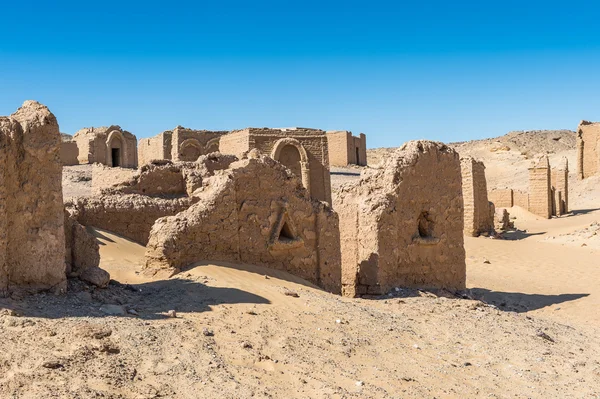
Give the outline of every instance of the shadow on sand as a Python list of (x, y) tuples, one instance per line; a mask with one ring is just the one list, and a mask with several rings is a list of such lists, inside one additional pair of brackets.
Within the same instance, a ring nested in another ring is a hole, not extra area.
[(546, 233), (547, 232), (540, 232), (532, 233), (525, 231), (516, 229), (514, 230), (509, 230), (502, 233), (502, 237), (506, 240), (522, 240), (532, 236), (542, 235)]
[(514, 292), (505, 292), (493, 291), (483, 288), (472, 288), (467, 290), (473, 299), (479, 300), (496, 306), (502, 310), (514, 311), (520, 313), (539, 309), (553, 305), (575, 300), (589, 296), (591, 294), (563, 294), (555, 295), (529, 294)]
[(572, 210), (571, 209), (569, 217), (570, 216), (574, 216), (583, 215), (597, 211), (599, 211), (600, 209), (600, 208), (595, 208), (591, 209), (588, 209)]
[(196, 313), (210, 311), (213, 305), (246, 303), (253, 304), (270, 304), (270, 300), (243, 290), (233, 288), (211, 287), (194, 280), (179, 278), (173, 279), (156, 281), (139, 284), (121, 284), (112, 280), (108, 288), (102, 289), (93, 289), (75, 279), (69, 281), (68, 293), (64, 295), (55, 295), (42, 293), (26, 296), (0, 299), (0, 307), (14, 310), (21, 316), (46, 318), (81, 317), (105, 317), (110, 316), (137, 317), (126, 313), (129, 309), (134, 309), (140, 319), (160, 319), (169, 317), (165, 314), (172, 309), (180, 313), (192, 312)]

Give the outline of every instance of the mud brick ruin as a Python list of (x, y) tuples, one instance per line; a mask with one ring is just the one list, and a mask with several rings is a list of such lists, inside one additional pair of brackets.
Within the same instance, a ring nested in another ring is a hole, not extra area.
[(382, 168), (363, 171), (360, 181), (342, 186), (339, 195), (335, 198), (334, 209), (339, 213), (342, 262), (342, 287), (344, 295), (381, 294), (389, 291), (394, 287), (415, 287), (465, 289), (466, 272), (463, 230), (463, 205), (460, 158), (455, 151), (443, 144), (426, 141), (412, 141), (397, 150), (384, 164)]
[(78, 156), (79, 152), (77, 144), (73, 139), (73, 137), (67, 134), (61, 134), (60, 158), (63, 165), (68, 166), (75, 165), (79, 164)]
[(346, 131), (327, 131), (327, 135), (329, 151), (329, 160), (330, 166), (338, 166), (342, 167), (351, 164), (362, 166), (367, 166), (366, 135), (362, 133), (357, 137), (352, 135), (352, 132)]
[(488, 199), (485, 169), (483, 162), (468, 157), (461, 159), (462, 186), (464, 205), (464, 231), (466, 235), (475, 237), (484, 234), (488, 234), (494, 231), (494, 211)]
[(583, 179), (591, 176), (600, 174), (600, 122), (581, 121), (577, 129), (577, 173), (578, 179)]
[(338, 217), (326, 204), (311, 199), (298, 178), (280, 164), (266, 157), (242, 160), (206, 179), (194, 205), (174, 216), (159, 219), (152, 228), (146, 254), (146, 269), (153, 271), (167, 270), (171, 274), (193, 263), (206, 260), (235, 262), (266, 266), (278, 270), (283, 270), (312, 282), (331, 292), (340, 293), (340, 258)]
[(175, 161), (196, 161), (199, 156), (219, 151), (219, 140), (222, 135), (229, 132), (226, 131), (193, 130), (178, 126), (175, 129), (163, 132), (154, 137), (140, 140), (138, 147), (138, 154), (139, 164), (143, 165), (155, 160), (160, 160), (165, 159)]
[(97, 268), (99, 259), (97, 244), (85, 230), (73, 231), (78, 227), (64, 211), (62, 188), (61, 137), (57, 120), (47, 107), (34, 101), (27, 101), (11, 117), (0, 117), (1, 164), (0, 183), (0, 280), (0, 294), (5, 295), (17, 289), (24, 289), (29, 291), (48, 290), (55, 292), (65, 292), (67, 285), (67, 275), (86, 275), (98, 283), (109, 274)]
[(73, 140), (77, 143), (78, 151), (78, 160), (80, 164), (85, 164), (98, 163), (113, 167), (136, 168), (138, 164), (137, 151), (137, 137), (115, 125), (109, 127), (87, 128), (82, 129), (75, 133)]
[(221, 137), (219, 151), (224, 154), (231, 154), (239, 157), (253, 149), (257, 149), (262, 155), (267, 155), (286, 166), (294, 173), (301, 178), (303, 185), (314, 199), (331, 203), (331, 189), (328, 145), (326, 132), (322, 130), (303, 128), (275, 129), (265, 128), (248, 128), (234, 131)]
[(494, 204), (496, 208), (509, 208), (514, 206), (518, 206), (538, 216), (545, 218), (550, 218), (553, 216), (561, 216), (569, 212), (568, 197), (568, 162), (566, 158), (562, 159), (558, 167), (551, 169), (548, 157), (545, 154), (535, 161), (529, 169), (529, 191), (525, 192), (517, 190), (508, 189), (499, 189), (491, 190), (488, 195), (490, 199)]

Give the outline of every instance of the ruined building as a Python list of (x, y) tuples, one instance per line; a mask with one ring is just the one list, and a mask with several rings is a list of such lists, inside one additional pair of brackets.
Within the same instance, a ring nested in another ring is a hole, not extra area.
[(224, 131), (193, 130), (178, 126), (175, 129), (163, 132), (151, 138), (144, 139), (140, 139), (138, 146), (138, 158), (140, 166), (146, 164), (153, 160), (192, 161), (196, 161), (199, 156), (219, 151), (219, 140), (222, 135), (228, 133)]
[(600, 122), (581, 121), (577, 130), (577, 175), (580, 180), (591, 176), (600, 174)]
[(150, 271), (168, 270), (172, 274), (195, 262), (208, 261), (224, 261), (260, 265), (287, 272), (305, 279), (333, 293), (340, 293), (340, 258), (338, 218), (328, 205), (311, 199), (297, 176), (292, 174), (280, 164), (267, 157), (239, 160), (203, 182), (203, 189), (197, 192), (197, 202), (177, 215), (158, 219), (151, 230), (146, 253), (146, 269)]
[(99, 197), (74, 199), (67, 204), (67, 209), (78, 223), (109, 230), (147, 246), (146, 259), (146, 272), (152, 274), (166, 272), (171, 275), (196, 262), (207, 261), (227, 261), (260, 265), (287, 272), (308, 280), (331, 292), (340, 293), (340, 258), (338, 218), (327, 204), (311, 199), (298, 177), (280, 164), (268, 158), (261, 158), (255, 150), (249, 153), (253, 158), (238, 161), (236, 156), (214, 153), (200, 157), (197, 162), (154, 161), (142, 167), (136, 175), (111, 187), (101, 190)]
[(342, 262), (342, 287), (344, 295), (381, 294), (389, 291), (394, 287), (405, 287), (465, 289), (466, 272), (463, 230), (463, 202), (461, 178), (461, 166), (459, 155), (452, 149), (440, 143), (425, 141), (412, 141), (404, 145), (391, 156), (380, 169), (365, 170), (359, 181), (343, 185), (335, 199), (334, 209), (339, 213)]
[(569, 212), (568, 180), (568, 175), (569, 171), (568, 166), (568, 161), (566, 157), (564, 157), (556, 168), (553, 168), (551, 174), (551, 179), (553, 199), (552, 209), (553, 215), (560, 216)]
[(67, 134), (61, 133), (61, 138), (60, 157), (62, 164), (67, 166), (71, 165), (75, 165), (79, 164), (78, 156), (79, 152), (78, 150), (77, 143), (73, 139), (73, 137)]
[(331, 203), (331, 188), (327, 136), (324, 130), (301, 128), (277, 129), (263, 128), (246, 128), (246, 129), (234, 131), (221, 137), (219, 149), (222, 154), (232, 154), (240, 157), (252, 149), (257, 149), (262, 155), (267, 155), (280, 162), (294, 172), (301, 180), (303, 185), (314, 199)]
[(138, 164), (137, 153), (137, 140), (134, 135), (122, 129), (118, 126), (114, 125), (109, 127), (89, 128), (82, 129), (75, 133), (72, 139), (77, 143), (78, 151), (78, 159), (80, 164), (99, 163), (112, 167), (136, 168)]
[(475, 237), (481, 234), (491, 233), (494, 229), (494, 212), (490, 206), (488, 199), (485, 172), (485, 167), (483, 162), (468, 157), (461, 160), (462, 187), (464, 206), (464, 231), (466, 235)]
[(551, 169), (547, 155), (544, 155), (534, 161), (529, 169), (529, 192), (509, 189), (495, 189), (489, 192), (489, 198), (494, 204), (496, 208), (509, 208), (513, 206), (518, 206), (538, 216), (545, 218), (550, 218), (553, 216), (561, 216), (569, 212), (568, 175), (568, 162), (566, 158), (562, 159), (558, 167)]
[(551, 172), (548, 157), (544, 155), (534, 162), (529, 169), (529, 211), (534, 214), (544, 218), (550, 218), (552, 215), (552, 203), (551, 180)]
[(329, 155), (329, 160), (330, 166), (346, 166), (350, 164), (365, 166), (367, 165), (366, 135), (362, 133), (357, 137), (352, 135), (352, 132), (346, 131), (327, 131), (327, 135)]

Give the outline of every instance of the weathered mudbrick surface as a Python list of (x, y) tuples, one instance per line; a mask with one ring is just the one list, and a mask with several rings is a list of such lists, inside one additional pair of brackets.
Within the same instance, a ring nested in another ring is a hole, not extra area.
[(490, 233), (494, 231), (493, 214), (490, 208), (490, 202), (488, 201), (487, 188), (485, 173), (485, 167), (483, 162), (468, 157), (461, 160), (462, 187), (464, 206), (464, 231), (466, 235), (475, 237), (481, 234)]
[(496, 208), (508, 208), (514, 206), (514, 200), (513, 196), (514, 194), (512, 189), (494, 189), (489, 192), (488, 196), (489, 200), (494, 204)]
[(139, 164), (143, 165), (155, 160), (190, 161), (196, 161), (199, 156), (219, 151), (219, 143), (220, 137), (228, 132), (222, 131), (194, 130), (178, 126), (175, 129), (163, 132), (154, 137), (139, 140), (138, 151)]
[(343, 185), (335, 199), (334, 209), (339, 213), (342, 260), (342, 286), (344, 295), (380, 294), (401, 286), (407, 287), (465, 289), (466, 272), (463, 230), (463, 202), (460, 159), (455, 151), (443, 144), (427, 141), (411, 141), (400, 148), (378, 169), (363, 171), (360, 181)]
[(138, 166), (137, 151), (137, 140), (135, 136), (116, 125), (108, 127), (84, 128), (74, 134), (73, 139), (77, 143), (78, 151), (78, 159), (80, 164), (100, 163), (112, 167), (136, 168)]
[(327, 131), (327, 135), (329, 151), (329, 160), (330, 166), (345, 166), (352, 164), (363, 166), (367, 166), (366, 135), (362, 133), (357, 137), (352, 135), (352, 132), (346, 131)]
[(325, 131), (316, 129), (298, 128), (281, 129), (259, 128), (249, 128), (241, 130), (234, 131), (221, 137), (219, 147), (220, 153), (236, 155), (241, 158), (244, 154), (253, 149), (257, 149), (262, 155), (267, 155), (286, 166), (299, 177), (312, 198), (331, 204), (331, 189), (329, 159), (327, 136)]
[(162, 271), (174, 273), (195, 262), (202, 261), (227, 261), (266, 266), (278, 270), (283, 270), (312, 282), (331, 292), (340, 293), (340, 254), (338, 220), (337, 215), (324, 203), (311, 199), (299, 178), (282, 165), (267, 157), (260, 157), (255, 151), (251, 159), (245, 159), (231, 164), (229, 169), (216, 172), (203, 183), (204, 188), (195, 194), (198, 202), (176, 215), (157, 220), (150, 234), (146, 255), (146, 270), (151, 273)]
[(57, 120), (47, 107), (34, 101), (27, 101), (11, 117), (0, 117), (0, 192), (0, 293), (5, 294), (14, 287), (62, 291), (66, 290), (64, 218), (63, 202), (61, 182), (62, 175), (60, 155), (61, 139)]
[(544, 155), (534, 162), (531, 168), (529, 168), (529, 211), (534, 214), (544, 218), (550, 218), (552, 215), (552, 202), (551, 179), (550, 167), (548, 157)]
[(581, 121), (577, 130), (577, 175), (580, 180), (600, 173), (600, 147), (599, 143), (600, 139), (600, 122)]
[(554, 190), (553, 207), (553, 215), (560, 216), (569, 212), (568, 183), (568, 177), (569, 171), (567, 158), (563, 158), (557, 167), (552, 169), (552, 173), (551, 177), (553, 192)]

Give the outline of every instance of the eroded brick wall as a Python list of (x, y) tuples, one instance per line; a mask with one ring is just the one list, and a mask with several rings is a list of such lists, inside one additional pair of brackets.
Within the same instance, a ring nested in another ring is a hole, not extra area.
[(464, 207), (464, 230), (466, 235), (471, 236), (478, 236), (483, 233), (489, 233), (493, 231), (493, 217), (488, 199), (484, 163), (470, 158), (461, 159), (462, 184)]

